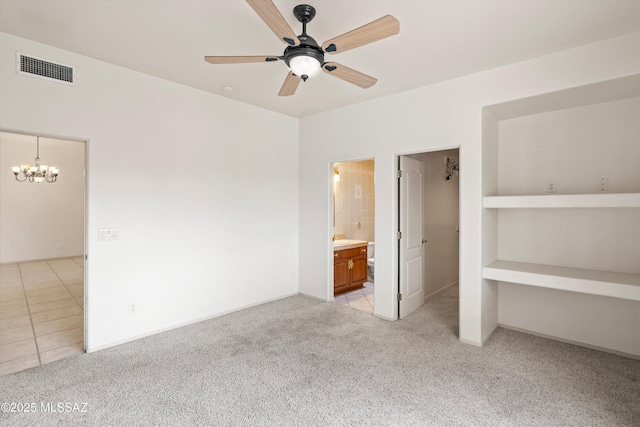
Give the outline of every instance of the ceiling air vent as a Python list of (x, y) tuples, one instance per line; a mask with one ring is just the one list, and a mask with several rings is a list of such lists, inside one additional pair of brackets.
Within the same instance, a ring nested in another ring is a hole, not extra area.
[(20, 74), (31, 76), (66, 84), (75, 85), (75, 71), (73, 67), (54, 62), (17, 52), (17, 72)]

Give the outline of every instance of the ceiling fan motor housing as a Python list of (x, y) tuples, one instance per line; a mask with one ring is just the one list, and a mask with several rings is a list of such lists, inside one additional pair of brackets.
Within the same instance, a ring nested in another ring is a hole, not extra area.
[[(293, 58), (301, 56), (308, 56), (318, 61), (320, 65), (324, 64), (324, 53), (314, 39), (306, 34), (303, 34), (298, 37), (300, 41), (300, 46), (290, 46), (285, 49), (284, 54), (284, 62), (290, 67), (290, 62)], [(308, 75), (302, 75), (301, 77), (303, 81), (307, 79)]]

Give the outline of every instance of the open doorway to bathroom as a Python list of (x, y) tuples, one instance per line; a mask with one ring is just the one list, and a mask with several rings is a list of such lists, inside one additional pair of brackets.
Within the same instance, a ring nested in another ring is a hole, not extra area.
[(375, 240), (374, 232), (375, 216), (374, 159), (335, 163), (333, 167), (333, 247), (334, 259), (333, 270), (334, 298), (336, 303), (370, 313), (374, 311), (375, 264)]
[[(4, 131), (0, 132), (0, 271), (0, 376), (51, 362), (75, 354), (84, 352), (85, 212), (85, 163), (86, 141), (64, 139), (41, 135)], [(39, 161), (41, 166), (55, 166), (60, 170), (57, 178), (27, 180), (20, 169), (23, 164), (33, 165)], [(11, 169), (17, 165), (17, 177)]]
[(399, 244), (399, 292), (402, 296), (398, 301), (399, 319), (405, 318), (430, 298), (438, 294), (446, 294), (456, 299), (458, 295), (459, 265), (459, 183), (460, 163), (459, 148), (419, 153), (400, 157), (400, 165), (406, 157), (399, 184), (399, 230), (402, 234)]

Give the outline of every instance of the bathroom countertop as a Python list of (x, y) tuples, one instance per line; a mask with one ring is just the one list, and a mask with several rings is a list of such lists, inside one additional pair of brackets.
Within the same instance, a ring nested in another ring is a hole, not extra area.
[(363, 241), (347, 239), (343, 239), (341, 240), (337, 240), (333, 242), (334, 251), (335, 250), (342, 250), (354, 248), (362, 246), (367, 246), (368, 242), (367, 241)]

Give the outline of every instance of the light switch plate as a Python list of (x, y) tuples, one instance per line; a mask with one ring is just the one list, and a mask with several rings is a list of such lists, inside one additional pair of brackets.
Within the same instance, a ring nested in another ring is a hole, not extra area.
[(119, 229), (117, 228), (100, 228), (99, 231), (99, 240), (103, 241), (106, 240), (118, 240), (119, 236)]

